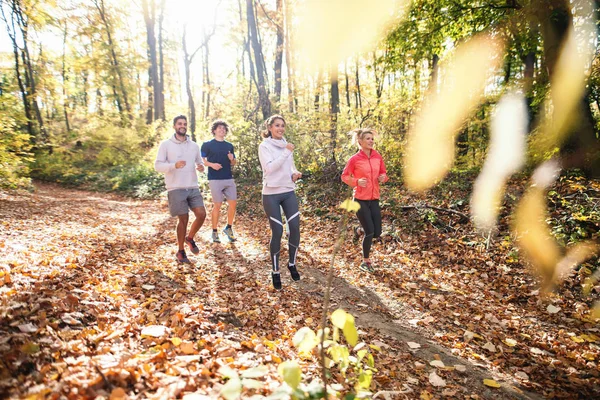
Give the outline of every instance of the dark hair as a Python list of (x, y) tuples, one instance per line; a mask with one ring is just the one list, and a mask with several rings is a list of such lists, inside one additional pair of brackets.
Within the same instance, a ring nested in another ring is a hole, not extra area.
[(266, 132), (264, 130), (261, 134), (263, 138), (267, 138), (272, 136), (269, 130), (269, 127), (273, 124), (275, 120), (279, 119), (283, 121), (285, 126), (286, 125), (286, 121), (285, 120), (281, 115), (276, 114), (271, 116), (265, 121)]
[(187, 117), (183, 115), (180, 115), (176, 116), (173, 120), (173, 125), (175, 125), (179, 119), (182, 119), (186, 121), (187, 123)]
[(229, 133), (229, 127), (228, 123), (224, 120), (221, 119), (217, 119), (211, 123), (210, 130), (213, 135), (214, 135), (216, 129), (220, 126), (224, 126), (227, 133), (228, 131)]

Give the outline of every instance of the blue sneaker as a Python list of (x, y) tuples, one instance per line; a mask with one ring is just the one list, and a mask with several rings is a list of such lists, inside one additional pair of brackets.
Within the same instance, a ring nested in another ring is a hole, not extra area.
[(236, 240), (233, 231), (231, 227), (226, 227), (223, 231), (224, 234), (226, 235), (230, 242), (235, 242)]

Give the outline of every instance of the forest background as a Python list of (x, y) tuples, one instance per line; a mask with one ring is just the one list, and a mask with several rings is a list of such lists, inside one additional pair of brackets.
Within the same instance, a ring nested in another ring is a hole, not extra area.
[[(526, 98), (531, 130), (535, 133), (538, 116), (543, 112), (558, 54), (568, 28), (578, 21), (564, 1), (380, 1), (374, 12), (361, 12), (360, 3), (318, 2), (314, 16), (302, 9), (309, 1), (170, 1), (164, 0), (67, 2), (3, 0), (0, 4), (6, 35), (2, 35), (0, 106), (2, 116), (0, 142), (0, 184), (6, 188), (29, 184), (31, 178), (99, 189), (123, 191), (143, 198), (163, 191), (162, 181), (151, 166), (158, 142), (170, 134), (173, 115), (188, 114), (191, 137), (198, 141), (209, 140), (208, 124), (217, 117), (227, 120), (234, 130), (230, 136), (245, 167), (237, 169), (240, 177), (256, 180), (260, 176), (256, 150), (263, 121), (272, 113), (282, 113), (288, 121), (287, 138), (297, 144), (299, 168), (317, 179), (335, 180), (348, 156), (355, 151), (345, 133), (356, 127), (370, 126), (381, 132), (379, 146), (392, 173), (400, 180), (408, 130), (414, 123), (427, 93), (440, 91), (448, 79), (442, 61), (450, 57), (460, 44), (484, 32), (504, 41), (506, 48), (486, 82), (484, 97), (465, 117), (456, 132), (456, 171), (479, 170), (488, 149), (490, 117), (499, 97), (510, 89), (521, 88)], [(597, 146), (600, 97), (598, 59), (595, 55), (586, 68), (588, 78), (580, 107), (581, 123), (563, 148), (570, 151)], [(562, 144), (556, 143), (542, 152), (529, 151), (530, 167), (555, 154)], [(377, 41), (361, 48), (360, 40), (373, 36)], [(594, 161), (586, 157), (587, 173), (594, 171)], [(318, 54), (325, 49), (337, 54)], [(342, 44), (353, 43), (348, 50)]]

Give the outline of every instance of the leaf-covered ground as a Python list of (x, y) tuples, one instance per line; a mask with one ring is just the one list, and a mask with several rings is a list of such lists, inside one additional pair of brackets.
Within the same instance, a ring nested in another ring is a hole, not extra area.
[[(299, 264), (303, 279), (296, 284), (284, 273), (282, 292), (271, 289), (268, 260), (268, 226), (260, 208), (257, 188), (247, 188), (235, 226), (238, 237), (237, 243), (210, 244), (207, 225), (200, 231), (200, 254), (192, 257), (191, 267), (174, 263), (174, 219), (169, 218), (165, 201), (142, 201), (39, 184), (34, 193), (0, 193), (0, 396), (19, 398), (217, 398), (225, 381), (218, 371), (225, 364), (239, 371), (266, 365), (262, 389), (245, 389), (243, 396), (267, 395), (282, 384), (276, 368), (284, 360), (299, 360), (307, 382), (320, 375), (316, 359), (300, 359), (290, 339), (303, 325), (317, 330), (321, 315), (325, 282), (341, 210), (322, 205), (318, 197), (305, 196), (301, 229), (302, 240)], [(457, 224), (455, 217), (411, 209), (403, 214), (386, 214), (383, 240), (375, 245), (373, 257), (380, 267), (373, 276), (358, 271), (359, 248), (349, 235), (336, 262), (331, 311), (341, 307), (355, 315), (362, 341), (379, 346), (372, 391), (403, 391), (389, 398), (596, 398), (600, 396), (600, 325), (589, 318), (589, 309), (600, 287), (592, 288), (589, 297), (582, 294), (581, 283), (593, 265), (577, 270), (553, 296), (541, 298), (509, 235), (487, 239), (473, 233), (469, 224)], [(390, 189), (385, 195), (399, 204), (423, 204), (429, 200)], [(594, 184), (592, 197), (600, 194), (600, 186)], [(569, 197), (569, 187), (555, 193)], [(333, 379), (343, 383), (341, 375), (334, 373)]]

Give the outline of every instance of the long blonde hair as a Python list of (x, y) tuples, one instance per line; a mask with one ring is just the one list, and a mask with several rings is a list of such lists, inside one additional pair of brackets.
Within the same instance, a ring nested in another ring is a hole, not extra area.
[(352, 143), (355, 145), (360, 146), (359, 141), (360, 140), (364, 139), (364, 138), (367, 134), (371, 134), (375, 137), (378, 133), (375, 129), (369, 128), (358, 128), (348, 132), (350, 133), (348, 134), (352, 136)]

